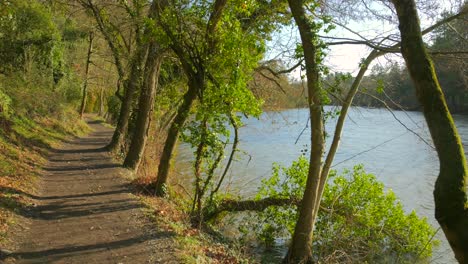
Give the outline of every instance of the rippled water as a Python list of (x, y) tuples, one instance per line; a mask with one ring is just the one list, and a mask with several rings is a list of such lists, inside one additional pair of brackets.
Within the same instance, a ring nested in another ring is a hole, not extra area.
[[(433, 186), (438, 173), (438, 159), (428, 132), (422, 113), (397, 111), (391, 113), (384, 109), (372, 109), (356, 107), (351, 109), (343, 131), (342, 140), (334, 162), (334, 168), (340, 170), (344, 168), (350, 168), (357, 164), (364, 164), (366, 171), (373, 173), (384, 183), (387, 188), (392, 189), (401, 200), (406, 210), (415, 210), (419, 215), (426, 216), (434, 226), (438, 227), (433, 215), (434, 207), (432, 194)], [(262, 178), (270, 176), (272, 163), (276, 162), (287, 166), (300, 155), (302, 150), (307, 149), (310, 145), (310, 130), (306, 125), (308, 121), (308, 109), (293, 109), (284, 111), (270, 112), (265, 112), (260, 119), (244, 119), (245, 126), (240, 129), (240, 149), (245, 153), (238, 156), (238, 161), (232, 166), (229, 183), (225, 187), (246, 197), (256, 192)], [(441, 230), (436, 237), (442, 241), (442, 245), (434, 253), (434, 257), (431, 263), (456, 263)], [(183, 175), (190, 175), (190, 167), (189, 162), (192, 158), (192, 151), (187, 146), (182, 144), (179, 149), (177, 172)], [(465, 146), (468, 146), (468, 116), (455, 115), (454, 118)], [(335, 119), (327, 122), (327, 131), (331, 136), (334, 129)], [(331, 137), (327, 137), (327, 142), (331, 142)], [(333, 110), (333, 106), (326, 109)]]

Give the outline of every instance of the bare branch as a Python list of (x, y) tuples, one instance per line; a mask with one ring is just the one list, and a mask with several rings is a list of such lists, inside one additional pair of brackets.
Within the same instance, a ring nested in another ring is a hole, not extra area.
[(233, 200), (226, 200), (222, 201), (215, 211), (205, 213), (205, 219), (209, 220), (214, 218), (221, 213), (226, 211), (230, 212), (253, 211), (262, 211), (269, 207), (274, 206), (299, 205), (301, 200), (293, 197), (285, 198), (273, 198), (269, 197), (261, 200), (247, 200), (243, 201)]
[(271, 81), (276, 84), (277, 87), (285, 94), (286, 94), (286, 92), (278, 81), (274, 78), (270, 77), (266, 75), (261, 71), (257, 72), (263, 77)]
[(362, 91), (359, 92), (366, 95), (367, 95), (378, 101), (384, 105), (387, 110), (391, 113), (395, 120), (397, 120), (403, 127), (416, 136), (428, 146), (432, 148), (433, 149), (435, 149), (435, 147), (413, 130), (411, 129), (398, 118), (393, 111), (387, 104), (387, 103), (376, 96), (366, 92)]

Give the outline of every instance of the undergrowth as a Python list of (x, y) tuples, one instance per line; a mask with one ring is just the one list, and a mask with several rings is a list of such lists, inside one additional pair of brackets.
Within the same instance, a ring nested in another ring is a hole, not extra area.
[(228, 264), (232, 263), (258, 263), (245, 253), (246, 249), (235, 241), (229, 240), (209, 229), (205, 230), (192, 227), (189, 214), (182, 211), (179, 206), (172, 201), (164, 199), (140, 194), (139, 198), (147, 206), (146, 214), (156, 226), (156, 230), (163, 230), (170, 233), (172, 238), (176, 256), (181, 263), (195, 264), (204, 263), (224, 263)]
[[(315, 259), (321, 263), (424, 263), (428, 262), (434, 246), (438, 245), (438, 241), (433, 240), (436, 230), (428, 223), (426, 218), (419, 217), (415, 211), (405, 212), (401, 203), (391, 190), (385, 190), (384, 185), (373, 175), (366, 172), (361, 164), (350, 170), (346, 170), (339, 174), (335, 171), (330, 172), (329, 181), (325, 188), (314, 231), (314, 240), (312, 245)], [(261, 241), (268, 245), (273, 245), (282, 238), (289, 238), (293, 234), (298, 215), (298, 211), (295, 205), (271, 207), (257, 215), (253, 222), (244, 223), (243, 229), (250, 233), (254, 232)], [(302, 156), (289, 167), (283, 167), (276, 164), (273, 168), (273, 177), (263, 180), (256, 199), (261, 199), (265, 197), (302, 197), (306, 180), (309, 164), (307, 159)]]

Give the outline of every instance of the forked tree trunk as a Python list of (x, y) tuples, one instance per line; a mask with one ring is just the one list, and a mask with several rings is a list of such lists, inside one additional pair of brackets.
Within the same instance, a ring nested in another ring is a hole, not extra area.
[(299, 217), (297, 222), (295, 228), (290, 247), (283, 263), (312, 263), (312, 237), (316, 216), (319, 208), (316, 204), (316, 200), (320, 200), (319, 194), (319, 185), (322, 166), (321, 164), (325, 145), (324, 136), (324, 129), (322, 107), (323, 107), (321, 89), (319, 83), (319, 69), (316, 61), (317, 53), (317, 48), (314, 44), (317, 36), (306, 16), (304, 8), (304, 2), (301, 0), (289, 0), (290, 9), (298, 27), (303, 47), (306, 69), (308, 96), (308, 101), (310, 113), (311, 125), (311, 154), (309, 164), (310, 165), (303, 198), (299, 210)]
[(89, 43), (87, 55), (87, 59), (85, 69), (85, 77), (82, 94), (82, 99), (80, 109), (80, 117), (82, 120), (85, 111), (87, 98), (87, 94), (89, 69), (91, 62), (92, 49), (94, 37), (94, 33), (91, 31), (89, 34)]
[(151, 119), (151, 115), (154, 103), (156, 87), (157, 87), (162, 57), (161, 51), (156, 43), (152, 43), (149, 48), (149, 52), (147, 58), (144, 73), (144, 79), (138, 105), (138, 114), (131, 143), (126, 157), (123, 166), (130, 169), (137, 170), (142, 158), (147, 139)]
[(170, 171), (170, 167), (173, 154), (180, 132), (183, 126), (189, 115), (191, 107), (197, 96), (198, 86), (192, 80), (189, 84), (189, 87), (187, 91), (184, 95), (182, 104), (178, 107), (177, 113), (168, 131), (168, 133), (160, 160), (157, 177), (155, 185), (155, 195), (160, 196), (166, 196), (166, 187), (168, 176)]
[(422, 105), (425, 118), (439, 158), (440, 172), (435, 184), (434, 196), (435, 202), (435, 216), (452, 248), (459, 263), (468, 263), (468, 218), (466, 186), (468, 180), (466, 162), (463, 147), (451, 115), (448, 108), (431, 60), (425, 48), (422, 37), (416, 7), (414, 0), (392, 0), (397, 12), (399, 21), (399, 27), (401, 34), (401, 50), (416, 89), (417, 97)]

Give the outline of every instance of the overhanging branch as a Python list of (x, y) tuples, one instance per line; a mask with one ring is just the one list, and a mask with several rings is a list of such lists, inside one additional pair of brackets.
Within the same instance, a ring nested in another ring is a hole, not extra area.
[(295, 198), (291, 197), (287, 198), (273, 198), (269, 197), (259, 200), (248, 200), (240, 201), (231, 199), (223, 200), (217, 208), (213, 211), (205, 214), (205, 219), (210, 220), (214, 218), (218, 215), (223, 212), (230, 212), (253, 211), (262, 211), (272, 206), (279, 206), (294, 205), (298, 206), (302, 200)]

